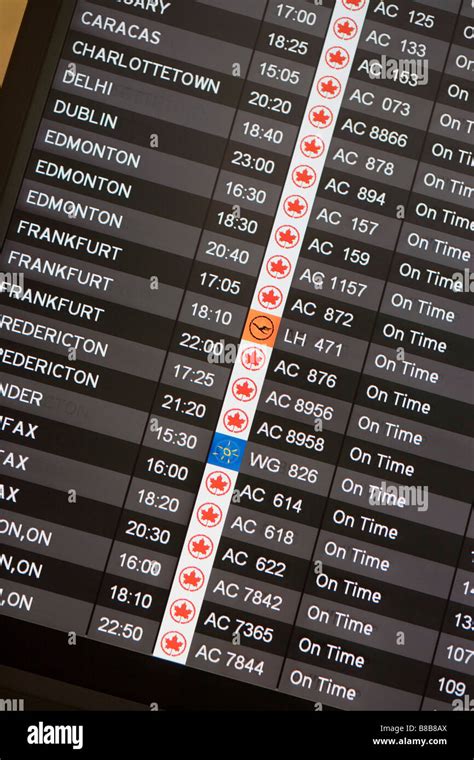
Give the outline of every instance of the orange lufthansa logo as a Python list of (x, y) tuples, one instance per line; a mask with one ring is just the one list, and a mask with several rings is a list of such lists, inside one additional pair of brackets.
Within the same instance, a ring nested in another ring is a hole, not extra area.
[(276, 317), (261, 313), (255, 310), (250, 310), (244, 331), (243, 339), (255, 342), (269, 346), (273, 346), (275, 341), (280, 321), (280, 319)]

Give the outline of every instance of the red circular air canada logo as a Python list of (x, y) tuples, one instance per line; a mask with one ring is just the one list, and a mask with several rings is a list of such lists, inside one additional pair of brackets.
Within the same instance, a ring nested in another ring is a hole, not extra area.
[(350, 60), (348, 52), (345, 48), (338, 46), (333, 46), (327, 50), (325, 57), (326, 62), (329, 67), (335, 69), (341, 69), (345, 68), (348, 64)]
[(244, 431), (247, 427), (249, 422), (248, 417), (246, 413), (238, 409), (231, 409), (224, 414), (223, 422), (226, 429), (231, 433), (240, 433)]
[(197, 518), (201, 525), (207, 528), (215, 527), (222, 521), (222, 511), (219, 506), (208, 501), (200, 506), (197, 511)]
[(327, 107), (322, 105), (318, 105), (311, 109), (309, 113), (309, 120), (314, 127), (323, 129), (328, 127), (332, 124), (333, 120), (333, 114), (331, 110)]
[(292, 173), (292, 180), (294, 184), (298, 187), (303, 188), (308, 188), (315, 184), (316, 178), (316, 173), (312, 167), (305, 165), (300, 165), (295, 168)]
[(366, 0), (342, 0), (344, 7), (349, 10), (353, 11), (357, 11), (362, 9), (365, 5)]
[(335, 35), (340, 39), (344, 40), (348, 40), (353, 39), (356, 35), (358, 31), (358, 27), (356, 23), (351, 19), (347, 17), (341, 17), (334, 22), (333, 28)]
[(188, 592), (192, 592), (200, 590), (204, 583), (205, 577), (201, 569), (191, 566), (185, 568), (180, 572), (179, 579), (179, 583), (182, 588)]
[(201, 534), (197, 534), (190, 539), (188, 543), (188, 550), (192, 557), (201, 560), (206, 559), (213, 553), (213, 542), (208, 537)]
[(244, 403), (253, 400), (257, 392), (257, 385), (251, 378), (243, 377), (235, 381), (232, 386), (232, 394), (237, 400)]
[(242, 364), (244, 368), (250, 371), (256, 371), (260, 369), (264, 366), (266, 358), (263, 350), (257, 347), (250, 347), (245, 349), (242, 353), (241, 358)]
[(272, 278), (277, 279), (283, 279), (289, 276), (291, 272), (291, 266), (290, 262), (286, 257), (277, 255), (269, 258), (266, 266), (267, 272)]
[(178, 599), (170, 605), (170, 615), (175, 622), (181, 624), (185, 624), (191, 622), (195, 616), (196, 612), (195, 606), (190, 601), (183, 599)]
[(302, 196), (298, 195), (291, 195), (285, 199), (284, 204), (284, 209), (287, 215), (293, 218), (301, 218), (307, 213), (308, 209), (308, 203)]
[(319, 79), (317, 83), (317, 90), (320, 96), (327, 99), (333, 99), (337, 97), (341, 91), (341, 84), (337, 78), (332, 76), (324, 76)]
[(295, 227), (288, 225), (283, 225), (278, 228), (275, 233), (275, 239), (278, 245), (283, 248), (289, 249), (293, 248), (298, 245), (300, 239), (300, 235), (298, 231)]
[(165, 634), (164, 634), (161, 640), (161, 649), (167, 656), (176, 657), (183, 653), (186, 648), (187, 644), (185, 637), (179, 632), (175, 631), (171, 631)]
[(265, 287), (261, 288), (258, 294), (258, 300), (261, 306), (269, 310), (273, 310), (278, 308), (281, 304), (283, 300), (283, 295), (279, 288), (270, 285)]
[(319, 158), (323, 154), (325, 147), (324, 141), (320, 137), (316, 135), (309, 135), (302, 139), (300, 145), (300, 149), (304, 156), (308, 158)]
[(214, 471), (207, 476), (206, 481), (206, 487), (209, 492), (215, 495), (225, 495), (230, 490), (231, 482), (229, 476), (224, 471)]

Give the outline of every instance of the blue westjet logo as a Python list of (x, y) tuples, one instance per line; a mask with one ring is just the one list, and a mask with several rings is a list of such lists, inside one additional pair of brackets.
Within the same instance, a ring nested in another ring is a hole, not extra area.
[(222, 434), (216, 433), (212, 442), (208, 462), (210, 464), (222, 466), (234, 470), (239, 470), (245, 449), (246, 442), (231, 436), (227, 436)]

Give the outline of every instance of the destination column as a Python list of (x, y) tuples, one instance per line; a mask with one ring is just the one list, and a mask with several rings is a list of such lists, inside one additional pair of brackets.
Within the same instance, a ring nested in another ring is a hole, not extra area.
[[(244, 80), (219, 70), (236, 62), (245, 74), (260, 22), (204, 7), (199, 15), (202, 29), (219, 13), (222, 35), (246, 39), (247, 47), (155, 22), (157, 10), (162, 21), (171, 7), (155, 6), (141, 17), (81, 1), (77, 9), (35, 143), (3, 253), (4, 268), (20, 282), (19, 289), (2, 292), (2, 397), (6, 410), (1, 422), (6, 440), (1, 528), (2, 536), (3, 614), (81, 634), (86, 631), (127, 489), (178, 310)], [(152, 58), (160, 72), (158, 50), (172, 51), (182, 47), (188, 61), (205, 59), (205, 65), (175, 62), (188, 79), (171, 83), (125, 66), (125, 60), (137, 67)], [(132, 560), (128, 554), (122, 562), (134, 562), (142, 573), (155, 570), (154, 556)], [(141, 29), (139, 42), (128, 32)]]

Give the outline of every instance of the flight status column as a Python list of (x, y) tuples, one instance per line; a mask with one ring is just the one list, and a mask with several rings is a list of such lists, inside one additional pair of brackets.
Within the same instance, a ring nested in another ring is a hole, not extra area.
[[(429, 276), (433, 285), (432, 294), (453, 299), (454, 324), (459, 324), (458, 302), (464, 310), (472, 301), (473, 283), (471, 270), (472, 254), (472, 234), (465, 219), (472, 216), (472, 131), (474, 127), (472, 120), (473, 88), (469, 69), (472, 52), (470, 42), (473, 32), (474, 9), (466, 0), (462, 6), (457, 28), (446, 67), (446, 73), (424, 152), (425, 169), (424, 184), (431, 186), (432, 199), (443, 200), (441, 213), (448, 216), (448, 224), (434, 236), (432, 229), (412, 238), (408, 250), (418, 258), (425, 257), (431, 262)], [(466, 489), (466, 504), (458, 505), (458, 533), (464, 537), (453, 579), (421, 710), (472, 710), (474, 706), (474, 518), (472, 510), (467, 521), (469, 493)], [(466, 437), (473, 435), (472, 410), (472, 382), (466, 371), (472, 369), (472, 342), (464, 339), (459, 347), (458, 365), (461, 357), (465, 360), (465, 380), (456, 395), (457, 406), (439, 419), (441, 424)], [(456, 462), (472, 469), (472, 441)], [(443, 523), (453, 529), (452, 511)], [(465, 323), (469, 326), (472, 339), (472, 314)], [(461, 340), (460, 329), (455, 332)], [(457, 489), (457, 481), (450, 481)]]
[[(451, 121), (458, 106), (452, 103), (460, 84), (453, 77), (452, 61), (459, 54), (454, 43), (448, 55), (449, 43), (455, 33), (456, 14), (431, 8), (429, 18), (421, 11), (397, 21), (397, 30), (384, 29), (374, 15), (366, 23), (361, 48), (372, 41), (386, 41), (388, 54), (398, 58), (400, 46), (410, 47), (430, 61), (424, 86), (416, 86), (416, 96), (407, 96), (408, 85), (399, 79), (390, 93), (365, 87), (350, 96), (363, 104), (379, 98), (388, 120), (365, 129), (362, 117), (354, 129), (393, 156), (377, 154), (365, 164), (369, 170), (374, 161), (381, 167), (369, 185), (356, 184), (359, 207), (376, 209), (357, 218), (356, 230), (364, 223), (367, 238), (382, 247), (390, 241), (395, 249), (360, 379), (322, 524), (281, 683), (283, 690), (343, 709), (420, 709), (469, 515), (473, 481), (468, 472), (472, 458), (470, 399), (472, 395), (472, 347), (468, 339), (472, 329), (468, 289), (457, 284), (456, 264), (448, 256), (461, 257), (468, 246), (469, 212), (463, 207), (462, 192), (470, 182), (451, 161), (437, 161), (448, 145), (438, 137), (441, 123)], [(409, 197), (398, 190), (400, 179), (413, 174), (413, 163), (402, 173), (395, 167), (413, 157), (420, 157)], [(411, 26), (412, 18), (429, 26), (432, 32), (421, 40)], [(352, 249), (368, 263), (374, 253), (370, 243)], [(450, 651), (438, 650), (436, 661), (446, 663)], [(405, 219), (398, 236), (396, 218)], [(372, 68), (382, 70), (381, 60)], [(449, 245), (452, 253), (442, 258)], [(429, 117), (428, 135), (423, 134)]]

